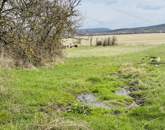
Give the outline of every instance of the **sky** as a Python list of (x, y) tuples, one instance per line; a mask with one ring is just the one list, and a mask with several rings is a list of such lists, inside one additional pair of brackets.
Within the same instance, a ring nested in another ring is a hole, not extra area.
[(165, 0), (82, 0), (80, 7), (81, 18), (82, 20), (81, 24), (81, 28), (94, 28), (103, 27), (112, 29), (125, 28), (134, 27), (138, 27), (154, 25), (161, 24), (165, 23)]

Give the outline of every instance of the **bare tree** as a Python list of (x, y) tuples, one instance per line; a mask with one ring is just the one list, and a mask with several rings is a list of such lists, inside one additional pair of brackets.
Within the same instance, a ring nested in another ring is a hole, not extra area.
[(0, 48), (5, 50), (6, 54), (11, 56), (16, 62), (16, 64), (22, 64), (26, 64), (30, 63), (34, 65), (42, 65), (45, 63), (54, 61), (56, 57), (61, 55), (61, 40), (63, 36), (70, 35), (75, 28), (75, 18), (79, 15), (78, 13), (77, 6), (80, 4), (81, 0), (0, 0), (0, 44), (1, 44)]

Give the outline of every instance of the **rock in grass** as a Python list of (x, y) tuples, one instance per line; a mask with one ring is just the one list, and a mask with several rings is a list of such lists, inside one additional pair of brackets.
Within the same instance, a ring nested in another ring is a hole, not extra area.
[(151, 64), (159, 64), (161, 60), (160, 57), (150, 57), (150, 60)]

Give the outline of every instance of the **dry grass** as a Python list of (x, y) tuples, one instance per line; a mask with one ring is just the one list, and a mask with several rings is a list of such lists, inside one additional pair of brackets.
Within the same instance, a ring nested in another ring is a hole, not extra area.
[(124, 64), (120, 67), (119, 72), (125, 77), (139, 77), (147, 75), (146, 74), (145, 69), (143, 68), (138, 68), (133, 65), (134, 64), (129, 63), (128, 64)]
[(4, 57), (1, 57), (0, 60), (0, 68), (13, 68), (14, 66), (14, 61), (12, 59)]
[(132, 45), (136, 44), (134, 45), (138, 44), (147, 45), (152, 45), (165, 44), (165, 33), (160, 33), (162, 34), (137, 34), (125, 35), (121, 35), (117, 36), (118, 42), (120, 44), (134, 44)]
[[(154, 45), (165, 44), (165, 33), (154, 33), (156, 34), (152, 33), (154, 34), (129, 34), (119, 35), (115, 35), (115, 37), (117, 38), (117, 42), (118, 44), (131, 45), (129, 44), (134, 45), (140, 44), (143, 45)], [(96, 40), (100, 40), (104, 39), (108, 37), (114, 37), (111, 35), (101, 35), (103, 36), (99, 35), (101, 36), (81, 36), (77, 38), (81, 38), (81, 45), (85, 45), (89, 46), (91, 41), (92, 38), (92, 45), (95, 45), (96, 44)], [(65, 42), (70, 43), (75, 43), (76, 41), (72, 39), (68, 39), (67, 41), (65, 38)]]
[(38, 128), (41, 130), (90, 130), (85, 124), (81, 123), (76, 123), (72, 121), (67, 120), (69, 121), (57, 120), (59, 119), (55, 120), (47, 124), (43, 125), (38, 125)]
[(53, 115), (53, 117), (51, 117), (46, 114), (41, 113), (38, 115), (37, 113), (35, 121), (31, 128), (29, 129), (45, 130), (91, 130), (86, 122), (78, 121), (73, 120), (64, 118), (62, 117), (58, 117), (57, 115)]

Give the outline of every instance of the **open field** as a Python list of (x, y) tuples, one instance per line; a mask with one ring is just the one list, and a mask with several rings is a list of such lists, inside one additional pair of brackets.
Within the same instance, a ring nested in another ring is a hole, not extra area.
[[(121, 45), (138, 45), (136, 44), (145, 45), (155, 45), (164, 44), (165, 42), (165, 33), (157, 33), (153, 34), (134, 34), (118, 35), (113, 35), (114, 36), (116, 37), (118, 42), (117, 43)], [(107, 37), (112, 37), (112, 35), (108, 35), (105, 35), (101, 36), (83, 36), (77, 37), (75, 38), (80, 38), (81, 40), (81, 41), (70, 39), (65, 40), (64, 44), (65, 43), (67, 44), (72, 43), (79, 43), (79, 41), (81, 45), (89, 46), (90, 45), (94, 45), (96, 44), (96, 40), (102, 40)]]
[[(80, 130), (165, 130), (165, 81), (165, 45), (146, 46), (142, 45), (127, 46), (121, 45), (120, 46), (110, 47), (85, 47), (66, 49), (66, 58), (64, 63), (51, 68), (41, 68), (33, 70), (12, 69), (8, 70), (0, 69), (0, 129), (3, 130)], [(90, 102), (84, 103), (77, 99), (78, 96), (81, 99), (82, 94), (87, 94), (90, 98), (94, 98), (92, 95), (97, 97)], [(150, 64), (150, 56), (161, 57), (161, 65), (154, 65)], [(121, 89), (129, 89), (130, 93), (129, 94), (120, 92)], [(159, 43), (163, 43), (164, 34), (160, 35), (161, 40), (158, 39)], [(129, 38), (123, 42), (130, 43)], [(140, 41), (149, 41), (150, 39)]]
[(131, 53), (139, 52), (147, 50), (152, 48), (155, 46), (144, 46), (142, 45), (137, 47), (135, 44), (135, 46), (125, 45), (119, 45), (121, 46), (105, 47), (83, 47), (68, 49), (66, 53), (65, 52), (66, 56), (67, 57), (71, 58), (82, 57), (102, 57), (106, 56), (104, 57), (111, 56), (118, 56)]

